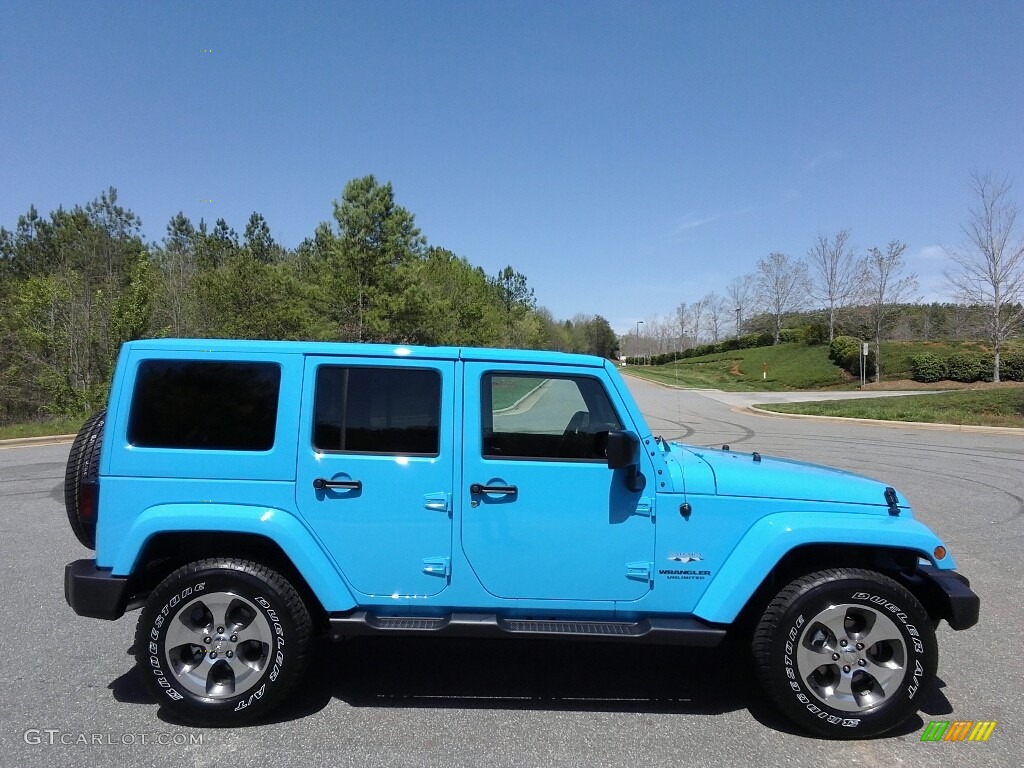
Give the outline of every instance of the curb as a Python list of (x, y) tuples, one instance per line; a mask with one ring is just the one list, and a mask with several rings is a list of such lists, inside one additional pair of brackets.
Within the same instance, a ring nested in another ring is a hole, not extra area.
[(784, 413), (763, 409), (755, 405), (749, 406), (735, 406), (731, 409), (735, 412), (746, 412), (761, 416), (781, 418), (822, 420), (828, 422), (870, 426), (877, 426), (895, 428), (910, 427), (921, 429), (939, 431), (977, 433), (1007, 436), (1016, 435), (1024, 435), (1024, 428), (975, 425), (963, 425), (928, 422), (920, 422), (842, 417), (805, 414), (796, 414)]
[(70, 443), (75, 439), (75, 435), (56, 435), (39, 437), (17, 438), (0, 440), (0, 450), (4, 449), (24, 447), (43, 446)]

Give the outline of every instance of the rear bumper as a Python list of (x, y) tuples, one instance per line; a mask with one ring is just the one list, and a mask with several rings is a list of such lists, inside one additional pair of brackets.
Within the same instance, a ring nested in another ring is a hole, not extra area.
[(936, 620), (945, 619), (954, 630), (968, 629), (977, 623), (980, 610), (980, 597), (970, 589), (970, 582), (966, 577), (954, 571), (940, 570), (930, 566), (919, 566), (915, 574), (906, 577), (906, 584), (921, 601), (931, 617)]
[(111, 620), (119, 619), (124, 613), (127, 605), (128, 589), (128, 578), (121, 576), (114, 576), (107, 570), (96, 568), (95, 559), (81, 559), (68, 564), (65, 569), (64, 588), (66, 603), (79, 615), (92, 618)]

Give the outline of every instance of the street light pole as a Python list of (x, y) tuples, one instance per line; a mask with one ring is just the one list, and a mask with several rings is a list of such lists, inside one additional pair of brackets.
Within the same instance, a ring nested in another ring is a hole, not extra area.
[(639, 327), (640, 324), (643, 324), (644, 320), (638, 320), (636, 324), (636, 332), (638, 351), (641, 351), (641, 347)]

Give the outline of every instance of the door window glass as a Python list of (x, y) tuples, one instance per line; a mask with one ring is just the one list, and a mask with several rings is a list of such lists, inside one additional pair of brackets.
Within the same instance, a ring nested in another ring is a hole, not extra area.
[(621, 423), (600, 381), (589, 377), (552, 376), (493, 373), (482, 377), (482, 441), (484, 458), (496, 459), (505, 458), (587, 461), (604, 461), (608, 432), (622, 429)]
[(441, 376), (437, 370), (417, 368), (389, 368), (322, 366), (317, 373), (313, 442), (315, 448), (324, 451), (409, 455), (439, 455), (441, 393)]

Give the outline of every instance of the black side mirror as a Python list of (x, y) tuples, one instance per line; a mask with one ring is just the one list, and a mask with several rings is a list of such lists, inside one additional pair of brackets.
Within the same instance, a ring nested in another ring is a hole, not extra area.
[(608, 433), (606, 454), (608, 466), (612, 470), (626, 467), (626, 487), (633, 492), (642, 492), (646, 485), (645, 477), (639, 471), (639, 449), (640, 443), (638, 437), (630, 431), (613, 431)]
[(606, 454), (608, 467), (612, 470), (637, 464), (638, 459), (639, 440), (633, 432), (624, 431), (612, 431), (608, 433)]

